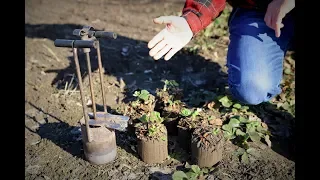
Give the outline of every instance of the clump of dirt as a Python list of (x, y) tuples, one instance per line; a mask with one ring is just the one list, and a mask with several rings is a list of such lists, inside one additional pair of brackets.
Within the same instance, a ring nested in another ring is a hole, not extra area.
[(192, 134), (192, 138), (191, 142), (194, 143), (196, 143), (198, 148), (202, 147), (202, 148), (206, 149), (218, 147), (224, 143), (224, 138), (223, 133), (220, 129), (220, 128), (212, 126), (203, 126), (205, 127), (200, 127), (195, 129)]
[(225, 141), (224, 140), (223, 134), (220, 130), (219, 128), (211, 126), (206, 126), (202, 127), (199, 127), (194, 130), (192, 134), (191, 145), (191, 150), (192, 158), (193, 162), (197, 164), (200, 167), (211, 167), (213, 166), (222, 160), (223, 146)]
[(197, 126), (197, 123), (199, 123), (199, 119), (201, 118), (195, 119), (191, 118), (193, 117), (184, 117), (180, 118), (180, 119), (178, 123), (179, 128), (192, 130), (193, 129)]
[(183, 108), (180, 112), (180, 114), (181, 118), (179, 119), (178, 126), (183, 129), (187, 129), (192, 130), (196, 128), (197, 127), (204, 125), (208, 125), (209, 121), (208, 121), (209, 119), (218, 116), (216, 115), (212, 115), (215, 114), (205, 109), (199, 108), (194, 108), (190, 109), (186, 108)]
[(167, 137), (167, 131), (164, 125), (160, 123), (138, 123), (134, 125), (136, 129), (135, 131), (137, 138), (142, 139), (153, 139), (157, 140), (162, 139), (166, 139)]
[(162, 112), (162, 116), (164, 117), (168, 117), (173, 118), (178, 116), (181, 110), (185, 105), (181, 100), (183, 99), (183, 90), (179, 88), (179, 84), (175, 81), (164, 80), (164, 84), (165, 83), (163, 88), (158, 88), (156, 91), (156, 97), (157, 101), (156, 108), (157, 110)]

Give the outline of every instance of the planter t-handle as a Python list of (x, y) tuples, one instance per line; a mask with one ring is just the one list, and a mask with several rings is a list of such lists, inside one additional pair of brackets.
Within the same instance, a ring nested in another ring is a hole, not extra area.
[(61, 39), (57, 39), (56, 41), (55, 39), (54, 45), (57, 47), (65, 47), (72, 48), (73, 50), (73, 54), (76, 67), (76, 71), (77, 77), (79, 81), (79, 86), (82, 104), (83, 111), (85, 120), (86, 130), (89, 143), (90, 142), (92, 141), (90, 133), (89, 122), (88, 112), (87, 112), (84, 94), (83, 88), (82, 79), (79, 62), (78, 57), (78, 53), (77, 48), (93, 48), (97, 47), (97, 43), (96, 41), (84, 40), (71, 40)]

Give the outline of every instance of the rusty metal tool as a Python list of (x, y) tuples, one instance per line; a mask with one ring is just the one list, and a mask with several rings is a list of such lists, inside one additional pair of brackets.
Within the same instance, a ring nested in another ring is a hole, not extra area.
[[(107, 119), (104, 112), (102, 113), (103, 119), (103, 124), (99, 124), (100, 121), (95, 121), (100, 118), (101, 113), (97, 113), (95, 109), (93, 109), (93, 113), (89, 114), (86, 107), (83, 88), (82, 79), (79, 62), (78, 55), (78, 48), (85, 48), (85, 53), (89, 53), (89, 48), (93, 48), (97, 49), (98, 45), (99, 45), (97, 41), (93, 40), (76, 40), (56, 39), (53, 44), (57, 47), (68, 47), (73, 49), (73, 54), (76, 67), (76, 72), (79, 83), (80, 92), (82, 104), (83, 112), (84, 116), (80, 121), (83, 146), (85, 156), (88, 161), (93, 164), (104, 164), (108, 163), (112, 161), (116, 158), (117, 153), (115, 132), (114, 129), (123, 130), (125, 129), (117, 123), (109, 120), (110, 119), (117, 119), (113, 117)], [(94, 97), (91, 75), (91, 67), (90, 60), (87, 55), (87, 62), (89, 74), (90, 88), (92, 99), (94, 103)], [(93, 125), (89, 125), (93, 118), (94, 123)], [(124, 127), (126, 127), (126, 123), (123, 123)]]
[(73, 54), (76, 67), (76, 72), (79, 83), (80, 94), (82, 103), (83, 112), (85, 121), (86, 131), (89, 143), (90, 142), (92, 141), (91, 138), (89, 127), (89, 120), (88, 113), (86, 107), (85, 101), (83, 88), (82, 79), (79, 62), (78, 57), (78, 49), (76, 48), (93, 48), (97, 46), (97, 44), (95, 41), (83, 40), (73, 40), (57, 39), (56, 41), (55, 39), (54, 45), (57, 47), (68, 47), (73, 49)]
[[(100, 81), (102, 96), (103, 105), (104, 111), (102, 112), (96, 112), (94, 108), (93, 110), (93, 114), (88, 114), (92, 116), (93, 116), (93, 121), (91, 118), (89, 121), (89, 125), (98, 126), (105, 126), (112, 129), (116, 129), (120, 131), (125, 131), (128, 124), (129, 117), (120, 115), (114, 115), (107, 112), (105, 95), (104, 86), (101, 55), (99, 38), (111, 38), (116, 39), (117, 37), (116, 33), (101, 31), (95, 31), (93, 27), (89, 26), (85, 26), (81, 29), (76, 29), (73, 31), (73, 35), (75, 35), (79, 37), (83, 40), (92, 40), (96, 42), (97, 44), (96, 48), (97, 52), (98, 61), (98, 65)], [(90, 61), (88, 53), (89, 53), (90, 49), (86, 48), (85, 47), (84, 51), (87, 55), (87, 61), (89, 72), (89, 82), (90, 80), (91, 74)], [(93, 97), (93, 92), (92, 83), (90, 83), (91, 91), (91, 96)], [(93, 107), (95, 107), (94, 97), (92, 99)]]

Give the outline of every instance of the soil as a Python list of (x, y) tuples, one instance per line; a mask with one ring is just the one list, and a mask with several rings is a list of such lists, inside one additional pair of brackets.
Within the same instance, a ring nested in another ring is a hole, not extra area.
[[(155, 62), (148, 54), (147, 42), (164, 27), (153, 24), (152, 19), (159, 16), (176, 14), (181, 11), (184, 1), (180, 0), (161, 1), (153, 0), (132, 1), (128, 0), (111, 1), (67, 0), (27, 0), (25, 4), (25, 60), (26, 64), (25, 93), (25, 179), (115, 179), (119, 180), (132, 179), (170, 179), (171, 174), (190, 159), (189, 155), (176, 145), (176, 136), (168, 139), (170, 158), (160, 165), (146, 165), (139, 157), (137, 151), (137, 140), (134, 135), (126, 132), (116, 132), (117, 156), (115, 160), (105, 165), (93, 165), (85, 160), (79, 121), (83, 116), (80, 96), (71, 49), (55, 47), (53, 43), (55, 39), (76, 39), (72, 31), (85, 25), (91, 25), (96, 29), (114, 32), (118, 34), (118, 38), (114, 40), (101, 40), (101, 49), (103, 65), (105, 92), (109, 113), (116, 114), (123, 104), (129, 101), (135, 89), (145, 89), (151, 92), (163, 86), (161, 79), (174, 79), (181, 84), (184, 91), (199, 89), (224, 91), (227, 84), (227, 77), (225, 66), (226, 48), (217, 47), (212, 55), (200, 55), (181, 51), (169, 61), (160, 60)], [(260, 158), (252, 159), (249, 164), (241, 164), (238, 158), (231, 155), (238, 147), (229, 142), (225, 147), (222, 162), (217, 166), (217, 170), (208, 176), (215, 179), (294, 179), (295, 169), (295, 163), (293, 158), (288, 152), (290, 146), (283, 143), (291, 142), (286, 140), (288, 127), (283, 122), (276, 122), (280, 125), (275, 128), (281, 138), (272, 140), (274, 145), (271, 149), (263, 145), (256, 146), (261, 154)], [(97, 107), (97, 111), (103, 111), (96, 52), (92, 49), (91, 60), (91, 66)], [(87, 103), (90, 98), (88, 76), (84, 54), (79, 49), (79, 59)], [(274, 120), (272, 113), (264, 118), (270, 122)], [(279, 115), (276, 121), (287, 119)]]
[(199, 147), (203, 147), (205, 149), (213, 148), (214, 151), (216, 146), (217, 147), (224, 145), (224, 139), (223, 134), (221, 130), (215, 135), (212, 133), (213, 129), (213, 126), (205, 126), (203, 127), (199, 127), (195, 129), (192, 133), (192, 138), (191, 142), (195, 144), (199, 143), (200, 141)]
[(193, 129), (183, 128), (185, 127), (178, 126), (178, 140), (179, 146), (183, 149), (188, 152), (190, 152), (191, 148), (190, 143), (191, 145), (191, 136)]
[[(139, 123), (141, 124), (136, 124), (135, 129), (137, 138), (140, 139), (148, 139), (150, 140), (157, 139), (157, 140), (162, 138), (165, 137), (166, 139), (167, 135), (167, 130), (164, 124), (143, 124)], [(157, 130), (152, 136), (149, 136), (148, 126), (155, 126)]]
[(168, 118), (164, 121), (164, 125), (165, 125), (168, 132), (168, 135), (173, 136), (177, 136), (178, 134), (178, 129), (177, 127), (178, 123), (178, 119), (176, 118), (168, 119)]
[(179, 119), (178, 126), (179, 126), (183, 128), (192, 130), (197, 127), (197, 126), (201, 124), (201, 119), (198, 117), (197, 117), (194, 119), (193, 119), (190, 117), (182, 117)]
[(218, 162), (222, 160), (222, 156), (224, 143), (224, 139), (222, 131), (220, 131), (216, 134), (212, 134), (213, 128), (212, 126), (206, 126), (204, 127), (200, 127), (195, 129), (192, 134), (191, 145), (192, 155), (192, 159), (195, 164), (202, 168), (203, 167), (211, 167), (218, 163)]

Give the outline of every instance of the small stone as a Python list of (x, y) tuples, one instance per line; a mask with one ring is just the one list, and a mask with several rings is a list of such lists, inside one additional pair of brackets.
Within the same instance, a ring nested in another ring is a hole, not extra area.
[(74, 128), (69, 132), (72, 134), (76, 135), (81, 134), (81, 128), (80, 127), (76, 127)]
[(82, 107), (82, 104), (78, 102), (75, 104), (79, 106)]
[(43, 174), (43, 178), (46, 180), (50, 180), (50, 178), (48, 176), (44, 175)]
[(144, 70), (145, 75), (146, 74), (154, 72), (151, 70)]
[(36, 145), (40, 143), (42, 141), (40, 140), (36, 140), (38, 141), (34, 141), (29, 144), (31, 145)]
[(88, 100), (86, 105), (89, 106), (93, 105), (92, 104), (92, 102), (90, 98), (89, 100)]
[(46, 123), (46, 121), (47, 120), (43, 119), (39, 121), (38, 122), (42, 125)]

